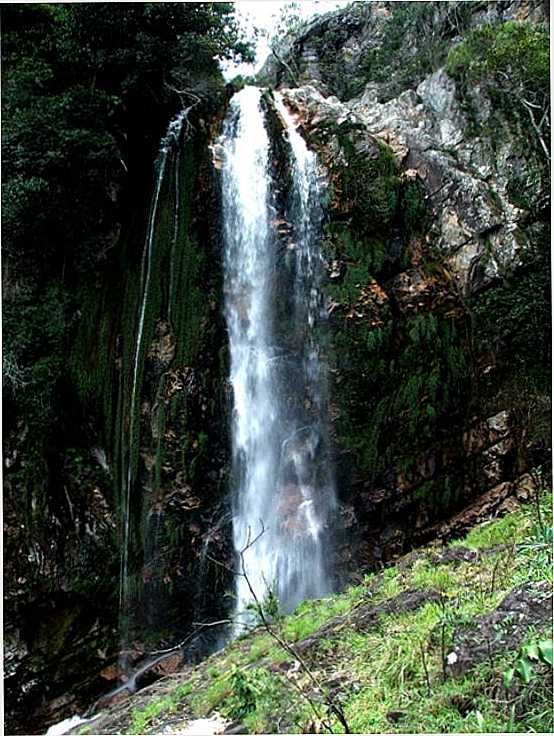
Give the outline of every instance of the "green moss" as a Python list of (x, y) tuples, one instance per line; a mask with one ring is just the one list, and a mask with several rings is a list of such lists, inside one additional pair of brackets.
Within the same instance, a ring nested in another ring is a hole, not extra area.
[(376, 239), (389, 237), (398, 201), (399, 181), (397, 162), (392, 151), (383, 141), (376, 141), (378, 155), (373, 157), (360, 150), (355, 129), (350, 129), (342, 125), (337, 132), (338, 141), (346, 161), (346, 166), (341, 165), (341, 197), (343, 201), (352, 202), (354, 233)]
[[(179, 150), (170, 150), (167, 155), (155, 212), (150, 212), (152, 232), (151, 249), (147, 250), (148, 223), (136, 224), (122, 241), (121, 270), (125, 276), (125, 291), (114, 298), (121, 303), (119, 312), (110, 311), (109, 292), (102, 304), (87, 316), (87, 327), (78, 346), (82, 353), (100, 325), (98, 338), (105, 342), (105, 332), (110, 330), (108, 353), (86, 379), (83, 394), (93, 382), (109, 396), (115, 411), (106, 415), (106, 423), (112, 428), (107, 440), (120, 519), (118, 528), (121, 535), (126, 534), (123, 520), (128, 516), (128, 547), (129, 567), (126, 593), (132, 602), (125, 624), (129, 634), (141, 636), (143, 583), (142, 568), (147, 547), (148, 511), (181, 472), (191, 484), (201, 476), (210, 449), (204, 423), (193, 398), (176, 384), (197, 365), (200, 353), (209, 345), (212, 350), (217, 327), (207, 318), (218, 298), (218, 284), (206, 256), (205, 214), (209, 205), (199, 201), (199, 187), (207, 191), (210, 185), (205, 168), (208, 154), (204, 133), (198, 133), (183, 142)], [(174, 549), (183, 543), (183, 533), (169, 513), (164, 522), (164, 542), (168, 544), (167, 559), (175, 559)], [(162, 333), (176, 348), (168, 360), (160, 360), (156, 349)], [(137, 345), (137, 338), (142, 318), (142, 337)], [(107, 312), (110, 324), (101, 321)], [(172, 596), (171, 588), (165, 586), (167, 595)]]
[(430, 216), (426, 201), (426, 196), (424, 188), (420, 180), (410, 181), (403, 184), (400, 195), (400, 210), (402, 217), (402, 229), (405, 234), (405, 238), (409, 241), (412, 236), (421, 234), (425, 232), (428, 226)]
[[(423, 312), (406, 320), (401, 329), (393, 330), (391, 324), (364, 330), (355, 325), (345, 328), (337, 341), (336, 350), (353, 393), (353, 401), (349, 404), (344, 400), (345, 412), (339, 417), (338, 424), (341, 439), (345, 446), (354, 451), (362, 471), (374, 477), (393, 460), (407, 471), (415, 462), (418, 450), (426, 442), (438, 436), (445, 417), (450, 416), (452, 421), (463, 409), (464, 389), (468, 381), (467, 353), (464, 339), (455, 320), (433, 313)], [(358, 400), (360, 396), (375, 397), (371, 410), (371, 423), (367, 423), (366, 405)]]
[(204, 251), (196, 239), (191, 226), (191, 203), (195, 185), (198, 162), (194, 142), (189, 140), (180, 155), (180, 166), (177, 174), (179, 183), (178, 190), (180, 196), (179, 207), (179, 221), (175, 240), (173, 244), (171, 262), (167, 265), (171, 275), (168, 299), (168, 315), (177, 339), (176, 362), (180, 364), (191, 364), (198, 353), (204, 333), (208, 304), (208, 298), (205, 288), (205, 272), (207, 265)]

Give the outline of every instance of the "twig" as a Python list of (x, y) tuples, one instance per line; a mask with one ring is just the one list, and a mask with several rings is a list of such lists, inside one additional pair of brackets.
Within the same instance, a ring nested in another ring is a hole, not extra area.
[(242, 622), (230, 618), (218, 621), (201, 623), (202, 622), (192, 622), (192, 626), (204, 628), (222, 625), (228, 625), (230, 624), (242, 626), (249, 629), (251, 628), (249, 624)]
[[(325, 692), (321, 684), (299, 654), (271, 625), (266, 616), (262, 606), (253, 588), (245, 568), (244, 552), (258, 540), (264, 531), (262, 527), (262, 531), (251, 543), (247, 541), (246, 547), (240, 551), (239, 555), (241, 563), (241, 575), (245, 580), (251, 596), (254, 602), (259, 619), (266, 630), (274, 640), (278, 643), (280, 647), (294, 658), (308, 677), (317, 692)], [(349, 727), (341, 707), (334, 703), (329, 694), (325, 694), (325, 704), (329, 712), (336, 716), (341, 725), (343, 726), (345, 733), (350, 733)], [(324, 721), (315, 708), (311, 699), (298, 686), (298, 688), (307, 699), (318, 718), (320, 718), (329, 732), (333, 732), (330, 724)], [(250, 535), (250, 529), (249, 531), (248, 540)]]
[(540, 502), (540, 490), (541, 484), (539, 471), (534, 467), (530, 472), (530, 476), (532, 480), (534, 492), (534, 501), (536, 506), (537, 518), (537, 522), (542, 535), (543, 533), (544, 535), (545, 527), (542, 517)]
[(499, 556), (494, 565), (492, 573), (491, 582), (490, 595), (493, 595), (494, 593), (495, 588), (496, 576), (501, 560), (504, 560), (504, 557), (499, 555)]
[(420, 640), (419, 644), (422, 661), (426, 680), (428, 694), (430, 697), (432, 692), (430, 678), (428, 669), (424, 650), (422, 642)]
[(442, 670), (443, 682), (446, 682), (447, 679), (446, 662), (445, 633), (446, 631), (446, 622), (443, 620), (441, 624), (441, 654)]

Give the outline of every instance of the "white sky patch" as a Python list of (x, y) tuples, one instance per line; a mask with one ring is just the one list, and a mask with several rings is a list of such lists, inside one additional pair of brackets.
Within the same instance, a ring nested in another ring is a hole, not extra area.
[[(274, 34), (283, 8), (290, 4), (290, 0), (239, 0), (234, 3), (241, 25), (246, 29), (248, 36), (253, 36), (255, 27), (260, 29), (265, 33), (257, 37), (256, 46), (257, 58), (255, 64), (237, 64), (227, 63), (222, 65), (224, 76), (228, 81), (240, 74), (245, 76), (253, 74), (260, 70), (269, 53), (269, 41)], [(329, 12), (350, 4), (350, 0), (301, 0), (299, 4), (299, 12), (304, 19)]]

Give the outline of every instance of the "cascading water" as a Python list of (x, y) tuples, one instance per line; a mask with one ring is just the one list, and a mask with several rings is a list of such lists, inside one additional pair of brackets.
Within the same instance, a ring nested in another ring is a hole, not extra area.
[[(222, 138), (225, 154), (222, 180), (225, 248), (225, 310), (230, 342), (231, 376), (234, 397), (233, 434), (234, 510), (233, 528), (235, 549), (241, 555), (246, 575), (237, 578), (237, 613), (243, 615), (252, 599), (250, 585), (259, 601), (272, 591), (285, 609), (290, 609), (303, 599), (323, 595), (331, 587), (326, 566), (327, 520), (335, 498), (328, 456), (326, 424), (326, 374), (315, 333), (326, 315), (320, 286), (323, 260), (318, 245), (322, 216), (315, 154), (307, 149), (280, 97), (275, 101), (288, 133), (291, 152), (291, 190), (285, 212), (278, 213), (272, 185), (271, 148), (262, 110), (260, 89), (247, 86), (232, 99)], [(276, 224), (284, 214), (291, 228), (284, 261)]]
[[(162, 140), (155, 168), (156, 172), (156, 181), (150, 211), (141, 267), (141, 291), (137, 319), (137, 329), (133, 356), (128, 407), (128, 425), (122, 423), (121, 448), (127, 448), (127, 453), (121, 452), (123, 466), (121, 474), (122, 491), (121, 496), (121, 514), (123, 530), (121, 551), (119, 600), (120, 610), (120, 629), (122, 648), (126, 645), (129, 612), (132, 595), (129, 562), (131, 550), (131, 493), (134, 481), (134, 459), (132, 449), (133, 445), (138, 445), (139, 424), (138, 403), (140, 396), (139, 376), (143, 343), (146, 309), (150, 293), (152, 262), (154, 257), (156, 224), (158, 215), (161, 191), (165, 176), (170, 153), (177, 148), (176, 166), (178, 166), (178, 149), (182, 130), (190, 108), (182, 110), (169, 125), (166, 135)], [(176, 203), (174, 228), (175, 232), (177, 228), (178, 208)], [(146, 547), (152, 547), (151, 540), (146, 540)], [(126, 668), (125, 659), (120, 663)]]

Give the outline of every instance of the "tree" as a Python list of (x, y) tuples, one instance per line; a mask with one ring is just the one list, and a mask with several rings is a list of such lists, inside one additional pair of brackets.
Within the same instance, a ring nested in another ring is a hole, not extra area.
[[(221, 101), (225, 89), (218, 62), (225, 58), (252, 58), (252, 50), (242, 37), (234, 15), (233, 3), (198, 3), (118, 3), (6, 4), (1, 7), (3, 76), (2, 115), (3, 184), (4, 346), (7, 359), (7, 398), (36, 397), (33, 365), (48, 359), (51, 370), (46, 373), (51, 390), (63, 369), (63, 356), (79, 307), (77, 292), (85, 280), (93, 281), (106, 265), (106, 253), (113, 256), (120, 229), (125, 227), (136, 201), (146, 201), (159, 141), (171, 117), (183, 104), (175, 89), (188, 91), (201, 101), (203, 115), (210, 115)], [(43, 319), (56, 314), (56, 340), (38, 340)], [(52, 390), (42, 391), (44, 397), (52, 395)]]

